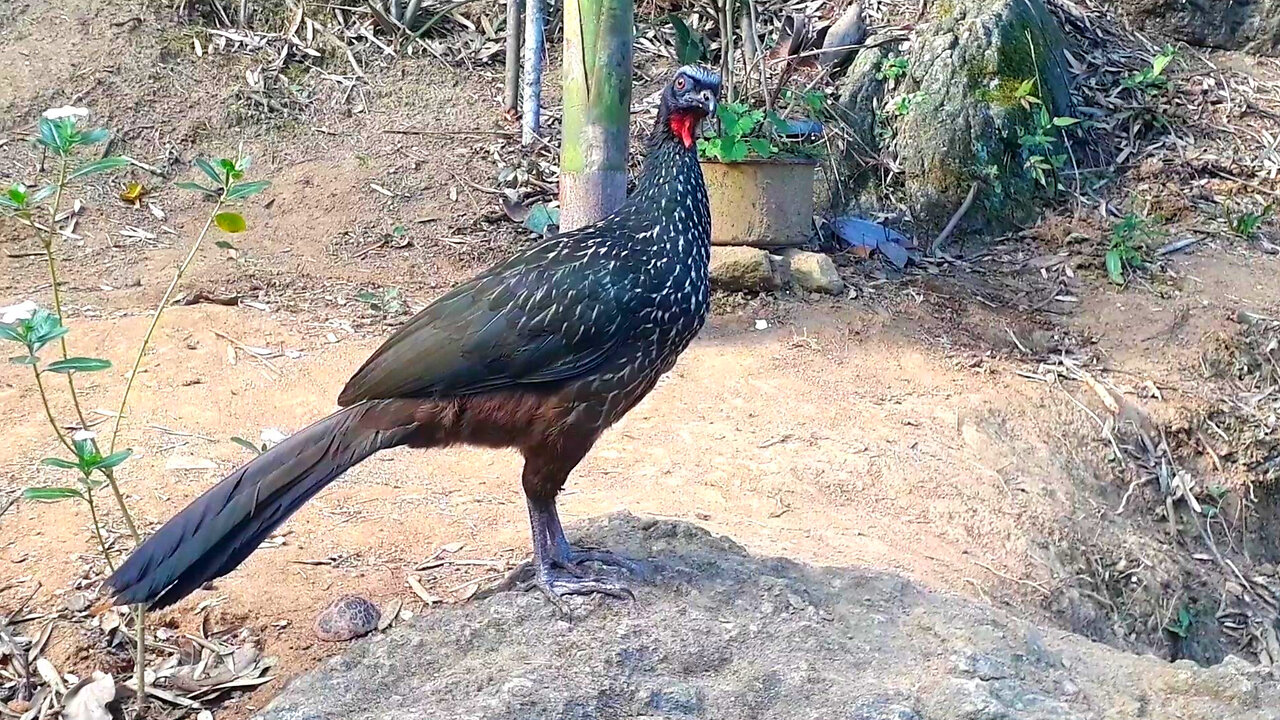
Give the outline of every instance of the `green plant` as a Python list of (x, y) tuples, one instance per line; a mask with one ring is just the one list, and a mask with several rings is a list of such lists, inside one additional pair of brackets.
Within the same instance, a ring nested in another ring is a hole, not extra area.
[(1189, 605), (1184, 605), (1178, 608), (1176, 619), (1171, 620), (1165, 627), (1165, 630), (1183, 639), (1188, 638), (1191, 630), (1196, 618), (1194, 610)]
[(707, 40), (702, 34), (692, 30), (686, 22), (675, 14), (668, 14), (667, 19), (672, 26), (675, 34), (675, 47), (677, 59), (681, 65), (695, 64), (700, 62), (706, 54)]
[(267, 444), (265, 443), (258, 445), (240, 436), (233, 436), (229, 439), (234, 443), (251, 451), (256, 455), (259, 455), (265, 452), (268, 448)]
[(1068, 117), (1052, 117), (1039, 99), (1027, 94), (1024, 99), (1032, 100), (1035, 107), (1031, 114), (1035, 125), (1031, 132), (1020, 129), (1019, 144), (1023, 153), (1024, 166), (1035, 180), (1042, 186), (1051, 190), (1059, 189), (1058, 173), (1065, 165), (1069, 156), (1062, 152), (1055, 152), (1056, 146), (1066, 141), (1061, 136), (1062, 130), (1077, 124), (1079, 120)]
[(1150, 221), (1133, 213), (1128, 213), (1113, 228), (1108, 248), (1105, 254), (1105, 265), (1109, 279), (1116, 285), (1125, 285), (1128, 273), (1141, 267), (1145, 264), (1144, 252), (1149, 241), (1159, 236), (1159, 231), (1151, 226)]
[(1122, 87), (1138, 90), (1146, 95), (1152, 95), (1167, 89), (1169, 82), (1164, 72), (1176, 55), (1176, 51), (1167, 44), (1164, 49), (1152, 59), (1151, 65), (1124, 78), (1121, 82)]
[(397, 315), (405, 309), (401, 291), (396, 288), (387, 288), (380, 291), (363, 291), (357, 294), (355, 299), (368, 305), (373, 311), (386, 315)]
[(764, 132), (766, 127), (762, 122), (765, 118), (765, 110), (751, 109), (743, 103), (725, 103), (718, 106), (719, 133), (715, 137), (698, 141), (699, 156), (726, 162), (739, 162), (754, 154), (762, 158), (769, 158), (777, 152), (778, 148)]
[[(55, 242), (60, 208), (72, 181), (132, 164), (128, 157), (112, 156), (77, 164), (77, 150), (106, 141), (108, 132), (100, 128), (85, 129), (80, 124), (89, 111), (78, 108), (60, 108), (46, 112), (38, 122), (37, 145), (57, 158), (56, 180), (35, 190), (14, 183), (0, 198), (0, 213), (32, 229), (42, 246), (51, 287), (53, 312), (40, 308), (28, 301), (13, 313), (12, 321), (0, 325), (0, 339), (19, 344), (26, 352), (9, 358), (11, 363), (30, 367), (46, 417), (56, 437), (70, 456), (44, 458), (43, 465), (76, 472), (76, 485), (32, 487), (21, 493), (27, 500), (47, 502), (69, 499), (84, 500), (90, 512), (94, 534), (107, 567), (114, 570), (115, 560), (103, 537), (101, 516), (93, 494), (105, 484), (111, 491), (123, 520), (136, 546), (142, 539), (116, 479), (115, 469), (132, 455), (130, 448), (117, 451), (121, 420), (125, 416), (129, 395), (154, 331), (179, 282), (213, 224), (230, 233), (245, 230), (245, 220), (237, 213), (224, 210), (228, 203), (249, 197), (267, 188), (267, 182), (241, 182), (249, 159), (206, 161), (196, 163), (213, 180), (213, 187), (179, 183), (210, 196), (214, 202), (207, 220), (172, 279), (141, 342), (121, 396), (110, 438), (104, 451), (85, 419), (75, 382), (77, 374), (107, 370), (113, 366), (105, 359), (69, 355)], [(53, 412), (45, 376), (50, 373), (65, 376), (70, 397), (80, 429), (68, 436)], [(136, 690), (140, 705), (145, 695), (145, 615), (141, 606), (134, 609)], [(56, 339), (59, 358), (47, 362), (40, 355)]]
[(892, 58), (885, 58), (877, 72), (877, 78), (883, 81), (893, 81), (905, 75), (909, 68), (909, 60), (904, 57), (896, 57)]
[(1269, 203), (1259, 212), (1248, 210), (1236, 216), (1228, 206), (1224, 206), (1224, 210), (1229, 227), (1232, 233), (1246, 240), (1251, 240), (1256, 238), (1260, 231), (1262, 226), (1271, 215), (1273, 211), (1273, 204)]
[(889, 106), (891, 113), (899, 117), (903, 117), (909, 114), (914, 103), (919, 93), (908, 93), (891, 98)]

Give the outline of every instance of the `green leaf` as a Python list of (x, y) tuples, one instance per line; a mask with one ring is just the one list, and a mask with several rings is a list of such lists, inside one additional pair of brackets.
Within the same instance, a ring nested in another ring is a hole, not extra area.
[(242, 199), (257, 194), (261, 192), (270, 186), (270, 181), (255, 181), (235, 184), (227, 194), (227, 199)]
[(105, 158), (85, 164), (70, 174), (67, 178), (68, 181), (82, 177), (115, 169), (129, 164), (129, 160), (127, 157), (118, 156)]
[(175, 183), (175, 186), (181, 189), (192, 190), (200, 192), (211, 197), (216, 198), (220, 196), (220, 192), (200, 185), (193, 182), (184, 182)]
[(109, 455), (94, 463), (94, 469), (108, 469), (113, 468), (121, 464), (133, 454), (133, 450), (128, 448)]
[(18, 324), (0, 324), (0, 339), (10, 340), (18, 342), (25, 342), (24, 336)]
[(43, 117), (38, 121), (39, 133), (39, 143), (45, 147), (61, 155), (65, 155), (70, 148), (70, 138), (74, 131), (74, 123), (69, 117), (58, 120), (51, 120)]
[(242, 172), (248, 170), (251, 166), (252, 162), (250, 156), (247, 155), (240, 158), (235, 164), (235, 169), (236, 169)]
[(767, 139), (759, 138), (754, 138), (746, 141), (750, 151), (762, 158), (766, 159), (770, 157), (774, 154), (775, 150), (773, 146)]
[(234, 212), (223, 212), (215, 215), (214, 220), (217, 226), (225, 232), (233, 234), (243, 232), (247, 227), (245, 221), (242, 216)]
[(53, 502), (74, 498), (79, 499), (85, 499), (80, 491), (73, 488), (59, 487), (43, 487), (41, 488), (29, 488), (23, 491), (22, 495), (24, 499), (36, 501)]
[(73, 357), (53, 362), (46, 366), (46, 371), (65, 374), (73, 372), (94, 372), (109, 369), (112, 365), (110, 361), (104, 359), (85, 357)]
[(19, 183), (15, 183), (8, 188), (5, 197), (9, 202), (12, 207), (19, 208), (23, 207), (28, 203), (27, 188), (23, 185)]
[(237, 169), (235, 163), (228, 159), (220, 158), (217, 162), (219, 167), (223, 172), (223, 184), (229, 184), (238, 177), (243, 175)]
[(38, 358), (32, 355), (27, 355), (23, 356), (14, 356), (9, 358), (9, 363), (20, 365), (34, 365), (38, 364), (39, 360)]
[(1120, 251), (1112, 249), (1107, 252), (1105, 258), (1106, 269), (1111, 282), (1118, 285), (1125, 285), (1125, 279), (1123, 269), (1123, 260)]
[(262, 450), (251, 442), (239, 436), (234, 436), (229, 439), (234, 443), (251, 451), (256, 455), (262, 454)]
[(1152, 60), (1152, 74), (1156, 76), (1160, 76), (1175, 56), (1175, 50), (1170, 46), (1166, 46), (1164, 50)]
[(47, 185), (31, 194), (28, 200), (31, 203), (36, 203), (40, 202), (54, 194), (58, 188), (53, 185)]
[(1071, 117), (1053, 117), (1053, 125), (1059, 127), (1068, 127), (1081, 122), (1079, 119)]
[(194, 162), (198, 168), (204, 172), (210, 179), (214, 181), (216, 187), (222, 187), (225, 181), (225, 179), (214, 167), (208, 160), (201, 158), (197, 158)]
[(35, 338), (29, 335), (27, 339), (31, 342), (36, 352), (51, 341), (61, 338), (69, 332), (69, 328), (62, 326), (56, 326), (56, 327), (41, 335)]
[(79, 470), (79, 466), (77, 463), (54, 457), (41, 459), (41, 464), (62, 469)]
[(739, 131), (738, 135), (743, 136), (750, 134), (763, 118), (765, 113), (761, 110), (757, 110), (743, 115), (740, 117)]
[(675, 48), (677, 58), (681, 65), (696, 64), (702, 60), (706, 50), (706, 40), (702, 34), (692, 29), (678, 16), (672, 14), (667, 16), (675, 32)]
[(737, 138), (726, 138), (722, 140), (723, 144), (721, 148), (722, 160), (726, 162), (737, 162), (745, 159), (748, 153), (748, 147), (746, 143)]
[(108, 131), (104, 128), (98, 128), (86, 132), (81, 135), (79, 139), (79, 144), (86, 145), (90, 145), (97, 144), (104, 141), (108, 138)]
[(221, 249), (228, 250), (236, 250), (236, 247), (231, 243), (227, 241), (223, 240), (215, 241), (215, 246)]
[(1015, 92), (1015, 97), (1022, 98), (1029, 96), (1034, 89), (1036, 82), (1035, 78), (1025, 80), (1021, 83)]

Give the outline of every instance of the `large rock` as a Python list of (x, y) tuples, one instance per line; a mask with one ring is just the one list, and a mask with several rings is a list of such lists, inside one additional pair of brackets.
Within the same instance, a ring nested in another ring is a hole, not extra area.
[(900, 169), (905, 199), (919, 230), (939, 231), (962, 204), (973, 183), (981, 181), (977, 204), (966, 216), (967, 225), (997, 230), (1028, 219), (1036, 183), (1025, 168), (1026, 153), (1018, 141), (1023, 134), (1035, 134), (1033, 115), (1016, 96), (1018, 88), (1030, 79), (1038, 82), (1035, 92), (1053, 116), (1070, 116), (1070, 93), (1062, 52), (1064, 43), (1061, 31), (1041, 0), (940, 0), (931, 4), (934, 20), (923, 26), (911, 43), (906, 74), (888, 89), (879, 71), (888, 56), (884, 51), (857, 59), (840, 87), (840, 102), (854, 128), (855, 141), (847, 159), (851, 178), (879, 176), (868, 172), (866, 158), (879, 156)]
[(711, 284), (714, 288), (730, 292), (762, 292), (776, 290), (782, 287), (784, 280), (781, 270), (771, 257), (770, 252), (759, 248), (743, 246), (712, 246), (709, 271)]
[(787, 261), (791, 278), (798, 287), (806, 291), (830, 294), (840, 294), (845, 287), (834, 261), (827, 254), (791, 249), (782, 250), (782, 257)]
[(1268, 55), (1280, 55), (1280, 3), (1275, 0), (1108, 0), (1102, 4), (1112, 6), (1143, 28), (1196, 46), (1244, 51)]
[(1280, 685), (1272, 674), (1234, 659), (1210, 669), (1128, 654), (1061, 631), (1041, 631), (990, 606), (925, 590), (898, 576), (852, 568), (816, 568), (785, 560), (753, 557), (733, 542), (686, 523), (639, 519), (624, 514), (591, 521), (578, 539), (644, 559), (649, 580), (636, 584), (637, 601), (571, 597), (575, 617), (567, 622), (539, 595), (504, 593), (464, 605), (433, 610), (384, 634), (357, 641), (347, 653), (295, 681), (259, 716), (268, 720), (417, 720), (421, 718), (611, 720), (628, 717), (799, 720), (1067, 720), (1176, 717), (1185, 720), (1275, 720), (1280, 717)]

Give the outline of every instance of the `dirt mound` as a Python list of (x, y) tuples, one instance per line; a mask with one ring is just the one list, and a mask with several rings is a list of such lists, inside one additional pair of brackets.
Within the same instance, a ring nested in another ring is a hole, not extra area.
[(587, 522), (581, 539), (648, 559), (636, 603), (575, 599), (575, 618), (567, 622), (536, 594), (502, 594), (436, 613), (365, 641), (289, 686), (261, 716), (267, 720), (318, 720), (322, 718), (604, 718), (628, 716), (912, 719), (947, 718), (1065, 719), (1093, 717), (1278, 718), (1280, 686), (1272, 674), (1233, 660), (1208, 670), (1118, 652), (1069, 634), (1039, 630), (990, 607), (925, 590), (899, 576), (856, 569), (817, 568), (785, 560), (753, 557), (734, 542), (684, 522), (647, 520), (621, 513)]

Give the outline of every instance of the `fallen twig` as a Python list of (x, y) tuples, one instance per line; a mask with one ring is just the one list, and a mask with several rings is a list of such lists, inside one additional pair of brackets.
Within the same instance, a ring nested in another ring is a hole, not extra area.
[(938, 236), (933, 241), (930, 248), (930, 254), (936, 257), (943, 244), (950, 236), (956, 227), (972, 205), (975, 199), (979, 184), (980, 183), (974, 182), (961, 205)]

